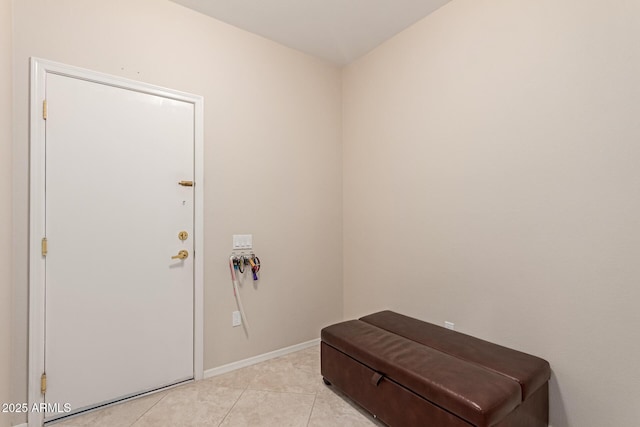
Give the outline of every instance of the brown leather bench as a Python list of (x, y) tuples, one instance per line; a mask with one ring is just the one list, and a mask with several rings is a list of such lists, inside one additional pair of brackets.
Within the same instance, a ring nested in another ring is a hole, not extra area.
[(321, 331), (321, 372), (326, 384), (332, 384), (387, 425), (402, 427), (418, 426), (539, 427), (548, 425), (548, 381), (550, 377), (550, 366), (545, 360), (479, 339), (389, 311), (385, 311), (326, 327)]

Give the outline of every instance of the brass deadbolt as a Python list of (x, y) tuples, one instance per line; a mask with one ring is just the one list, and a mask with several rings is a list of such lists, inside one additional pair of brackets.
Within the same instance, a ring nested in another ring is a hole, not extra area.
[(188, 238), (188, 232), (186, 231), (180, 231), (178, 235), (179, 240), (184, 241)]

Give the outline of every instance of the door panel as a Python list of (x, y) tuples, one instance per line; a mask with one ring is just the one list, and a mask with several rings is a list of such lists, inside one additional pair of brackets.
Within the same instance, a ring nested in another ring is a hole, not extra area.
[[(45, 82), (48, 111), (46, 126), (46, 233), (48, 241), (46, 264), (45, 365), (48, 381), (46, 401), (50, 403), (70, 403), (74, 411), (193, 378), (194, 283), (193, 266), (193, 188), (177, 185), (180, 180), (192, 180), (194, 171), (194, 107), (191, 103), (49, 73)], [(170, 259), (183, 249), (189, 252), (187, 260)], [(184, 230), (190, 236), (183, 242), (177, 236)]]

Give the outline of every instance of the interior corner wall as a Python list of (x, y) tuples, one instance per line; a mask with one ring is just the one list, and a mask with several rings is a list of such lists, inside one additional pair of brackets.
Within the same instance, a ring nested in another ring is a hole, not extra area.
[[(23, 0), (14, 3), (15, 134), (14, 139), (16, 261), (14, 304), (17, 312), (13, 330), (17, 341), (14, 386), (16, 402), (26, 399), (27, 276), (28, 130), (29, 57), (39, 57), (204, 96), (205, 240), (205, 328), (205, 370), (317, 338), (322, 327), (342, 319), (342, 249), (341, 70), (336, 66), (282, 46), (165, 0), (117, 0), (104, 2)], [(259, 282), (255, 285), (247, 274), (240, 291), (251, 328), (247, 339), (242, 328), (232, 328), (232, 311), (237, 310), (228, 270), (233, 234), (253, 234), (254, 249), (262, 262)]]
[(441, 325), (447, 320), (455, 323), (457, 330), (543, 357), (552, 367), (550, 416), (553, 427), (626, 426), (638, 424), (637, 398), (640, 394), (640, 309), (640, 167), (640, 51), (640, 2), (454, 0), (343, 70), (344, 256), (344, 317), (351, 318), (387, 307)]
[[(0, 404), (10, 403), (11, 351), (11, 316), (12, 236), (12, 91), (12, 0), (0, 0), (0, 94), (0, 159)], [(0, 412), (0, 427), (9, 427), (11, 418), (9, 414)]]

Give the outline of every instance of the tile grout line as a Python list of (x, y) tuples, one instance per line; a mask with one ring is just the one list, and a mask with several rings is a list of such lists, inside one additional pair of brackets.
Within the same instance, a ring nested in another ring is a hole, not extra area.
[(271, 390), (260, 390), (253, 388), (249, 388), (246, 390), (257, 391), (263, 393), (284, 394), (288, 394), (296, 396), (315, 396), (317, 392), (313, 391), (309, 391), (301, 392), (293, 391)]
[(314, 396), (314, 400), (312, 404), (307, 423), (307, 427), (309, 426), (315, 405), (317, 398), (318, 393), (317, 390)]
[(309, 391), (307, 392), (303, 391), (297, 392), (299, 391), (277, 390), (268, 389), (262, 388), (254, 388), (248, 387), (244, 390), (249, 390), (254, 391), (272, 393), (285, 394), (304, 395), (311, 396), (309, 395), (314, 395), (318, 392), (314, 391)]
[(150, 407), (139, 416), (130, 426), (131, 427), (132, 427), (147, 413), (157, 405), (169, 395), (172, 391), (169, 391)]
[(243, 389), (241, 394), (238, 397), (234, 403), (231, 407), (226, 413), (224, 417), (223, 417), (218, 425), (218, 427), (222, 425), (227, 418), (228, 416), (235, 407), (241, 398), (245, 393), (248, 389), (248, 386)]
[[(315, 407), (315, 405), (317, 401), (318, 394), (319, 392), (320, 394), (322, 385), (317, 385), (313, 403), (311, 407), (311, 409), (307, 423), (307, 427), (309, 427), (311, 420)], [(322, 378), (322, 373), (320, 372), (313, 372), (313, 374), (319, 373)], [(317, 357), (319, 357), (320, 356), (319, 351)], [(316, 355), (313, 356), (316, 357)]]

